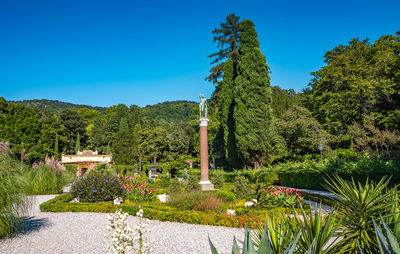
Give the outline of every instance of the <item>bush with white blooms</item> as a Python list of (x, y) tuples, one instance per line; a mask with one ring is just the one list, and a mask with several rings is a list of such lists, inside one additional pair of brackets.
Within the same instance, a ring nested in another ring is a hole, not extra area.
[[(143, 211), (141, 208), (136, 214), (139, 218), (139, 224), (132, 228), (127, 221), (128, 213), (123, 213), (121, 208), (116, 209), (115, 216), (107, 215), (110, 224), (106, 227), (109, 233), (105, 235), (106, 238), (111, 239), (111, 243), (108, 245), (108, 249), (112, 251), (117, 254), (136, 253), (141, 254), (150, 253), (151, 249), (147, 240), (144, 236), (146, 233), (150, 232), (149, 227), (149, 219), (143, 220)], [(121, 201), (120, 199), (115, 199), (114, 202), (115, 205), (120, 205)]]

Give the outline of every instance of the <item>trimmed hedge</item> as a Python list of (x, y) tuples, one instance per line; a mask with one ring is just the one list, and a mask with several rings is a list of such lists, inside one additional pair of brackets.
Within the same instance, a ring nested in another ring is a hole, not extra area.
[(342, 160), (335, 157), (321, 161), (309, 160), (302, 162), (295, 163), (291, 162), (279, 164), (267, 169), (274, 172), (275, 172), (279, 175), (280, 185), (289, 187), (309, 189), (323, 190), (325, 189), (323, 185), (325, 182), (324, 178), (326, 179), (335, 174), (336, 174), (345, 179), (349, 179), (353, 177), (355, 181), (363, 183), (368, 178), (373, 181), (377, 182), (384, 176), (391, 176), (391, 185), (400, 184), (400, 173), (399, 162), (393, 161), (385, 161), (380, 158), (371, 158), (366, 154), (356, 160)]
[[(206, 225), (233, 227), (243, 227), (245, 222), (248, 227), (254, 228), (260, 223), (265, 223), (267, 214), (272, 217), (279, 216), (284, 212), (290, 212), (289, 209), (279, 208), (271, 208), (269, 211), (257, 212), (257, 215), (250, 214), (250, 212), (244, 213), (240, 216), (229, 216), (229, 215), (212, 212), (188, 211), (183, 211), (167, 206), (160, 204), (151, 204), (145, 203), (140, 205), (144, 212), (144, 217), (150, 219), (155, 220), (177, 222)], [(86, 203), (69, 203), (74, 197), (68, 193), (64, 193), (40, 205), (41, 212), (94, 212), (111, 213), (115, 211), (116, 207), (112, 202)], [(135, 215), (140, 210), (139, 205), (128, 205), (124, 204), (119, 206), (125, 212), (131, 215)]]

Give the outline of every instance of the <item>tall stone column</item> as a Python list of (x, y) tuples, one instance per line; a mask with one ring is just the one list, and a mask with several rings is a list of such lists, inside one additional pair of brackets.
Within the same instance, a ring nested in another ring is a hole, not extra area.
[(215, 189), (214, 188), (213, 184), (209, 181), (208, 170), (208, 147), (207, 128), (209, 119), (205, 118), (201, 118), (197, 121), (199, 122), (200, 130), (200, 161), (201, 175), (199, 184), (202, 191), (211, 190)]

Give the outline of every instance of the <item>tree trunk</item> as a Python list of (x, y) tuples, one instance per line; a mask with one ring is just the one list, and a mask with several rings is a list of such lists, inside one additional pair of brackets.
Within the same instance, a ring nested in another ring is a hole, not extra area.
[(153, 166), (156, 167), (157, 160), (157, 156), (156, 152), (153, 152)]
[(142, 170), (142, 153), (139, 153), (139, 172), (143, 171)]
[(257, 170), (260, 168), (260, 157), (261, 157), (258, 153), (254, 152), (253, 155), (254, 165), (254, 169)]

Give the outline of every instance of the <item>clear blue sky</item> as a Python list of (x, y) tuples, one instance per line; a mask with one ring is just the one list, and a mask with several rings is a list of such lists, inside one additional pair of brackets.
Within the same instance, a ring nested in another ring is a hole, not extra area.
[(310, 73), (319, 69), (323, 64), (323, 54), (338, 44), (345, 44), (354, 37), (369, 38), (373, 41), (385, 34), (393, 34), (400, 29), (400, 0), (358, 1), (333, 1), (329, 0), (307, 1), (274, 1), (270, 0), (258, 1), (245, 0), (239, 1), (144, 1), (32, 0), (28, 1), (12, 0), (0, 0), (0, 95), (8, 100), (37, 99), (53, 99), (75, 103), (102, 106), (108, 106), (120, 103), (144, 105), (170, 100), (197, 100), (200, 92), (209, 97), (215, 87), (203, 79), (209, 74), (210, 62), (206, 55), (216, 51), (216, 45), (212, 43), (212, 30), (231, 13), (253, 20), (256, 26), (262, 50), (271, 69), (272, 84), (301, 91), (311, 79)]

